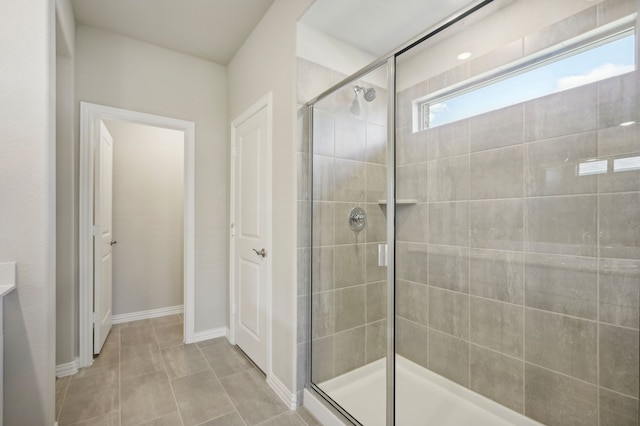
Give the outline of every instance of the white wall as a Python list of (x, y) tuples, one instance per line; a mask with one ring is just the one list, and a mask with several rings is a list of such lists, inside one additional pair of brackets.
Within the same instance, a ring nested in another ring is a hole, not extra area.
[(17, 261), (17, 289), (4, 299), (4, 426), (39, 425), (54, 425), (55, 373), (55, 94), (55, 17), (54, 2), (46, 0), (0, 2), (0, 92), (0, 138), (2, 149), (0, 159), (0, 262)]
[[(347, 76), (352, 74), (376, 60), (376, 57), (353, 46), (306, 25), (298, 21), (297, 26), (296, 52), (299, 57), (339, 72)], [(387, 83), (384, 81), (378, 84), (382, 85)]]
[(273, 92), (273, 201), (273, 348), (277, 355), (273, 360), (273, 373), (293, 394), (295, 389), (296, 345), (296, 180), (296, 146), (295, 142), (296, 116), (296, 20), (310, 3), (310, 0), (276, 0), (230, 63), (228, 67), (229, 119), (237, 117), (257, 100), (269, 91)]
[(122, 121), (104, 120), (106, 125), (114, 140), (113, 165), (113, 238), (118, 243), (113, 246), (113, 314), (117, 315), (174, 306), (183, 305), (184, 179), (184, 132)]
[[(78, 25), (76, 32), (76, 65), (75, 70), (76, 100), (191, 121), (196, 123), (195, 156), (196, 217), (195, 324), (196, 332), (228, 326), (228, 293), (227, 289), (228, 263), (228, 152), (227, 129), (228, 125), (226, 100), (227, 86), (226, 68), (217, 64), (107, 32)], [(58, 359), (58, 363), (71, 361)], [(76, 121), (79, 113), (76, 109)]]
[(78, 281), (77, 266), (77, 212), (74, 207), (76, 198), (74, 189), (77, 188), (77, 176), (75, 172), (75, 166), (78, 156), (73, 142), (75, 138), (75, 128), (74, 113), (75, 109), (74, 76), (75, 22), (70, 0), (56, 0), (56, 7), (56, 166), (56, 229), (57, 233), (56, 250), (56, 310), (57, 324), (56, 360), (73, 361), (78, 349), (73, 336), (77, 335), (77, 315), (74, 315), (74, 308), (77, 304), (77, 285)]

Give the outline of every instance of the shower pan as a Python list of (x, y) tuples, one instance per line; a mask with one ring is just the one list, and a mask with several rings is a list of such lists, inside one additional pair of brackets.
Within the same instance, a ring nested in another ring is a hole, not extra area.
[(367, 426), (476, 425), (638, 425), (640, 272), (640, 85), (638, 80), (637, 5), (634, 0), (568, 0), (561, 5), (551, 0), (479, 1), (308, 102), (310, 145), (309, 152), (310, 222), (309, 354), (307, 392), (341, 423)]

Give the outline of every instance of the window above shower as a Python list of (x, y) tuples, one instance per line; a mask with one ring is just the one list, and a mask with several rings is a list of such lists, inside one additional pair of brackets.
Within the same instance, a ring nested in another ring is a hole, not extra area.
[(468, 62), (458, 67), (457, 74), (466, 66), (467, 78), (448, 78), (454, 82), (435, 89), (429, 84), (429, 93), (413, 99), (413, 132), (429, 129), (499, 109), (631, 72), (636, 70), (636, 37), (634, 29), (635, 18), (634, 14), (535, 51), (532, 46), (536, 38), (526, 36), (510, 44), (509, 49), (522, 52), (509, 61), (487, 71), (482, 71), (482, 63), (504, 53), (493, 52), (475, 59), (470, 51), (458, 54), (458, 60)]

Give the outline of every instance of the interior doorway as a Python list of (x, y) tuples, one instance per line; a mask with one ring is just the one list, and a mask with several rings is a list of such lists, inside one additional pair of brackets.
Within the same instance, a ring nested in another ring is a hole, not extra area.
[[(122, 123), (171, 131), (183, 135), (181, 154), (183, 159), (182, 178), (182, 220), (183, 226), (182, 239), (182, 272), (184, 312), (184, 327), (183, 334), (185, 343), (192, 343), (194, 336), (194, 261), (195, 230), (194, 165), (195, 123), (191, 122), (87, 103), (81, 103), (80, 170), (80, 277), (79, 320), (80, 345), (79, 350), (79, 367), (89, 366), (92, 362), (94, 351), (99, 352), (99, 344), (94, 349), (94, 341), (104, 340), (108, 331), (107, 327), (94, 327), (95, 318), (100, 317), (101, 311), (107, 311), (105, 292), (101, 292), (100, 277), (110, 277), (95, 269), (94, 257), (98, 254), (94, 249), (94, 236), (99, 234), (101, 214), (94, 200), (98, 199), (101, 185), (97, 185), (100, 175), (100, 167), (103, 162), (99, 141), (105, 122), (110, 124), (112, 128), (118, 129), (117, 123)], [(118, 236), (114, 236), (109, 245), (116, 244)], [(145, 311), (148, 315), (160, 314), (160, 312)], [(147, 151), (149, 155), (158, 153)], [(144, 268), (143, 264), (136, 267)], [(100, 278), (94, 281), (94, 276)]]

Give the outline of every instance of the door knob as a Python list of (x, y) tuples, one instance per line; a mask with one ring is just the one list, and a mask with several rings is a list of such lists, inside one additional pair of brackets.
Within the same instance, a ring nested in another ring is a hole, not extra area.
[(118, 243), (117, 242), (116, 240), (115, 240), (111, 240), (110, 243), (111, 246)]
[(263, 258), (266, 257), (266, 252), (264, 248), (263, 248), (259, 251), (255, 249), (252, 249), (257, 255), (263, 257)]

